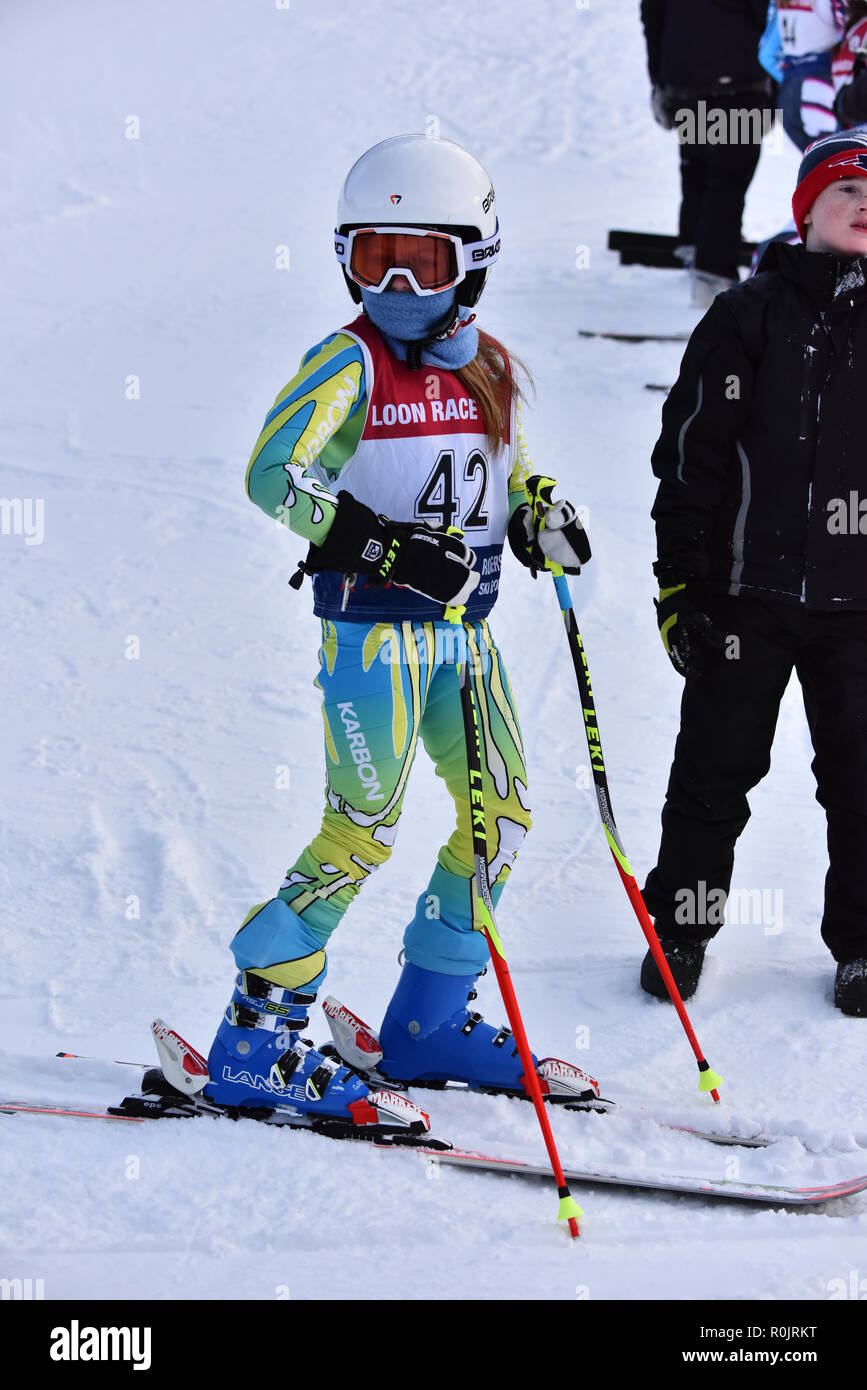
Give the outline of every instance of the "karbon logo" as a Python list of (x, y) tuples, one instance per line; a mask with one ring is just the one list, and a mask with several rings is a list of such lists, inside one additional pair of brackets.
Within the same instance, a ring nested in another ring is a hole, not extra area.
[(346, 732), (352, 758), (356, 765), (358, 776), (365, 790), (367, 802), (384, 800), (384, 795), (377, 771), (371, 760), (371, 755), (353, 705), (350, 701), (338, 702), (338, 710)]

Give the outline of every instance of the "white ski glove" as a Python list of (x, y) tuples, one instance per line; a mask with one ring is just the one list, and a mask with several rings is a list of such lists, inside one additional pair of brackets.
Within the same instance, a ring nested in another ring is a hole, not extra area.
[(591, 557), (589, 540), (573, 504), (566, 500), (553, 503), (553, 492), (557, 485), (554, 479), (533, 475), (525, 485), (530, 502), (518, 506), (511, 519), (508, 530), (508, 539), (514, 554), (535, 576), (538, 570), (550, 569), (553, 564), (559, 566), (567, 573), (576, 575)]

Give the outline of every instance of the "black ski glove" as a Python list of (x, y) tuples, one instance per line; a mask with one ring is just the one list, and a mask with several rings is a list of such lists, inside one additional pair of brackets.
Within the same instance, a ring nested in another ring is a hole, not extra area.
[(573, 504), (567, 501), (553, 502), (553, 492), (557, 485), (555, 479), (534, 475), (524, 484), (531, 502), (520, 504), (511, 517), (507, 533), (510, 546), (517, 559), (530, 570), (535, 579), (538, 570), (550, 568), (549, 562), (560, 566), (565, 573), (578, 574), (591, 555), (589, 540)]
[(724, 652), (726, 645), (726, 637), (703, 610), (704, 598), (700, 590), (690, 584), (681, 583), (660, 588), (659, 601), (655, 600), (658, 624), (664, 647), (674, 667), (681, 676), (699, 676), (704, 672), (708, 655), (713, 651)]
[(330, 570), (363, 575), (374, 585), (394, 584), (407, 587), (436, 602), (445, 605), (464, 605), (479, 583), (480, 575), (474, 568), (476, 555), (461, 538), (434, 529), (421, 522), (399, 523), (378, 515), (347, 492), (341, 492), (333, 521), (321, 546), (312, 546), (302, 568), (307, 573)]

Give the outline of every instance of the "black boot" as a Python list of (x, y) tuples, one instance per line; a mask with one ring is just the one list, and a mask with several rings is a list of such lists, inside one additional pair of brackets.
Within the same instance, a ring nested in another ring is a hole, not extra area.
[(838, 964), (835, 982), (835, 1006), (848, 1016), (867, 1017), (867, 959), (861, 959)]
[[(675, 982), (683, 1000), (689, 999), (694, 993), (699, 981), (708, 940), (696, 941), (660, 936), (659, 941)], [(642, 963), (640, 978), (641, 987), (645, 992), (661, 999), (668, 1000), (670, 996), (652, 954), (649, 950)]]

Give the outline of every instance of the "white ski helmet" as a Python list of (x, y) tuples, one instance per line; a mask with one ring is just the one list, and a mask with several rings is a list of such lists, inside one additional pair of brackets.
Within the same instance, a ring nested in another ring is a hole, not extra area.
[(335, 235), (335, 250), (354, 302), (361, 302), (361, 287), (348, 272), (346, 235), (353, 229), (375, 227), (430, 228), (459, 237), (465, 253), (458, 296), (462, 305), (475, 306), (483, 290), (489, 269), (499, 255), (500, 241), (493, 183), (480, 161), (454, 141), (420, 134), (394, 136), (373, 146), (358, 159), (347, 174), (339, 197)]

